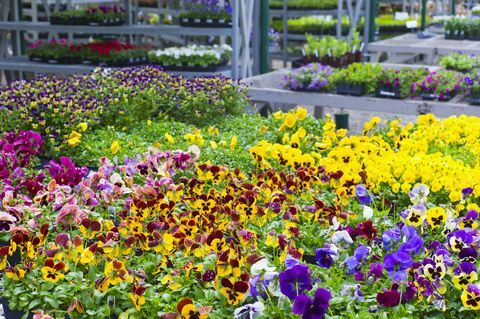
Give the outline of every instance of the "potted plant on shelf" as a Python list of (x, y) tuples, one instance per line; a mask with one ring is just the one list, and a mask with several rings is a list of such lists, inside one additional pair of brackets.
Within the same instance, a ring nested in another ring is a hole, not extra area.
[(447, 55), (440, 58), (439, 65), (447, 69), (448, 70), (452, 70), (462, 72), (468, 72), (478, 67), (479, 65), (479, 59), (473, 55), (464, 54), (458, 53)]
[(461, 78), (457, 72), (445, 70), (441, 70), (436, 72), (432, 72), (424, 78), (420, 80), (413, 84), (412, 91), (418, 95), (424, 100), (432, 100), (447, 101), (454, 97), (460, 90)]
[(312, 63), (297, 69), (295, 69), (287, 74), (284, 79), (283, 84), (284, 87), (293, 91), (320, 92), (327, 92), (330, 88), (330, 84), (329, 79), (334, 69), (327, 65), (327, 66), (315, 63)]
[(469, 24), (468, 39), (471, 40), (480, 41), (480, 20), (479, 18), (475, 18), (474, 20), (473, 18)]
[(224, 65), (230, 60), (232, 49), (229, 45), (216, 45), (212, 46), (194, 45), (189, 45), (191, 46), (176, 48), (178, 47), (173, 47), (161, 50), (151, 51), (149, 54), (149, 58), (152, 63), (157, 64), (167, 69), (172, 70), (195, 71), (203, 70), (204, 71), (215, 71), (219, 66)]
[(87, 24), (87, 19), (86, 12), (83, 10), (65, 10), (61, 11), (58, 11), (52, 12), (50, 19), (50, 23), (52, 24), (59, 25), (82, 25)]
[(333, 73), (332, 77), (332, 81), (335, 86), (335, 90), (337, 94), (342, 94), (358, 96), (375, 93), (377, 85), (377, 78), (382, 70), (381, 66), (377, 64), (369, 64), (355, 63)]
[(462, 85), (462, 87), (466, 94), (469, 98), (469, 103), (475, 105), (480, 105), (480, 77), (478, 69), (469, 74), (469, 75), (465, 76)]
[(392, 68), (384, 68), (378, 77), (378, 86), (375, 93), (377, 97), (398, 99), (402, 99), (407, 97), (411, 95), (411, 83), (423, 78), (430, 73), (428, 69), (424, 68), (413, 69), (407, 67), (396, 70)]
[(187, 4), (186, 11), (180, 12), (179, 17), (181, 26), (204, 27), (231, 27), (231, 16), (232, 10), (230, 4), (226, 0), (225, 7), (221, 6), (218, 0), (194, 0)]
[(119, 6), (113, 5), (115, 6), (107, 6), (91, 7), (87, 9), (86, 14), (88, 24), (93, 26), (98, 25), (109, 25), (111, 26), (124, 24), (126, 19), (125, 10)]

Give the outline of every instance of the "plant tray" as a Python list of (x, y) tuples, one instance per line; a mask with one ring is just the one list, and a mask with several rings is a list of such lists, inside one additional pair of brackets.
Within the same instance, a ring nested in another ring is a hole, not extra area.
[(88, 25), (91, 26), (117, 26), (125, 24), (125, 20), (123, 19), (119, 19), (115, 20), (105, 20), (101, 22), (89, 22)]
[(438, 95), (431, 93), (426, 93), (422, 92), (420, 95), (423, 100), (431, 101), (439, 99), (437, 100), (440, 101), (447, 101), (451, 100), (454, 96), (455, 95), (444, 95), (442, 99), (440, 99)]
[(319, 63), (323, 65), (328, 65), (334, 67), (341, 67), (349, 65), (353, 63), (362, 61), (362, 53), (358, 51), (355, 53), (348, 53), (343, 56), (339, 57), (324, 57), (320, 58), (314, 57), (303, 57), (292, 61), (292, 68), (299, 68), (310, 63)]
[(98, 26), (116, 26), (125, 24), (125, 19), (107, 20), (106, 20), (99, 22), (92, 22), (82, 18), (65, 19), (56, 17), (51, 17), (49, 22), (53, 25), (77, 25)]
[(336, 94), (345, 95), (360, 96), (364, 95), (365, 91), (364, 87), (361, 85), (351, 85), (344, 83), (339, 83), (338, 85), (337, 83), (336, 91), (335, 89)]
[(180, 26), (191, 27), (198, 27), (217, 28), (224, 28), (231, 27), (233, 23), (229, 20), (211, 19), (195, 19), (184, 18), (180, 19)]
[[(0, 297), (0, 303), (3, 309), (4, 313), (4, 318), (13, 319), (22, 319), (22, 318), (25, 313), (25, 312), (13, 310), (9, 308), (9, 302), (6, 298)], [(33, 318), (33, 314), (29, 314), (27, 318)]]
[(450, 40), (464, 40), (468, 38), (467, 35), (463, 34), (465, 35), (451, 34), (445, 34), (445, 39)]
[(399, 88), (397, 87), (393, 88), (389, 87), (384, 87), (377, 89), (375, 96), (377, 97), (382, 98), (399, 99), (402, 99)]
[(476, 96), (471, 96), (469, 99), (469, 103), (473, 105), (480, 105), (480, 96), (478, 95), (474, 95)]
[(188, 64), (180, 65), (165, 65), (159, 64), (159, 66), (168, 71), (175, 71), (196, 72), (216, 72), (221, 67), (227, 65), (228, 61), (223, 61), (222, 63), (218, 64), (214, 64), (206, 66), (186, 65)]

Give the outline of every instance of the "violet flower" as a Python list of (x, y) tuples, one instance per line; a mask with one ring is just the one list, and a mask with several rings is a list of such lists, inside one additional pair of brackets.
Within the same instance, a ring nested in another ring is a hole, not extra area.
[(306, 295), (302, 294), (296, 297), (294, 303), (292, 312), (298, 315), (302, 315), (302, 319), (319, 319), (323, 318), (326, 312), (329, 307), (329, 302), (331, 298), (331, 295), (329, 291), (323, 288), (319, 288), (315, 293), (313, 299)]
[(279, 276), (280, 289), (283, 294), (289, 298), (293, 300), (300, 294), (301, 294), (305, 291), (309, 291), (312, 287), (310, 274), (310, 270), (307, 266), (302, 264), (298, 264), (280, 273)]

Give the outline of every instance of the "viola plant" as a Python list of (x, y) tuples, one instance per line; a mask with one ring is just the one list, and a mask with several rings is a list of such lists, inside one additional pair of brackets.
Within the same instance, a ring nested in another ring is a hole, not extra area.
[(284, 86), (291, 90), (296, 91), (301, 91), (324, 92), (329, 90), (329, 78), (333, 71), (333, 68), (319, 64), (309, 64), (305, 66), (294, 70), (288, 73), (285, 77), (284, 82)]
[(45, 153), (49, 156), (56, 155), (61, 156), (65, 149), (77, 146), (86, 132), (110, 125), (127, 129), (135, 127), (140, 122), (168, 118), (183, 122), (204, 125), (214, 122), (228, 114), (239, 114), (245, 107), (247, 102), (244, 90), (237, 86), (231, 79), (216, 77), (190, 79), (173, 76), (156, 66), (116, 69), (109, 71), (100, 69), (89, 75), (69, 77), (64, 79), (56, 78), (51, 79), (41, 78), (36, 80), (12, 82), (8, 86), (0, 88), (0, 116), (1, 132), (5, 133), (14, 130), (34, 130), (41, 134), (45, 142)]

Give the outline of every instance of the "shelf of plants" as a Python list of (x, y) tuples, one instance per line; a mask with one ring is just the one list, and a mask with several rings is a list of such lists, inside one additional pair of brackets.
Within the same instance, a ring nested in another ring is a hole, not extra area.
[(415, 54), (421, 54), (425, 55), (427, 64), (432, 64), (436, 57), (440, 55), (445, 55), (457, 52), (460, 50), (464, 53), (478, 55), (480, 55), (480, 41), (460, 40), (446, 40), (443, 35), (439, 35), (426, 39), (419, 39), (416, 34), (405, 34), (400, 36), (385, 40), (369, 43), (368, 50), (371, 54), (371, 62), (378, 62), (381, 55), (385, 53), (397, 55), (402, 53)]
[(318, 64), (311, 64), (292, 71), (286, 69), (255, 77), (246, 80), (249, 90), (248, 96), (254, 101), (285, 103), (296, 105), (310, 105), (318, 107), (330, 107), (361, 110), (377, 112), (388, 112), (406, 114), (416, 114), (431, 113), (443, 117), (457, 114), (480, 115), (480, 108), (472, 105), (479, 105), (480, 91), (477, 70), (469, 74), (435, 68), (429, 70), (424, 67), (413, 69), (409, 67), (398, 68), (392, 65), (385, 66), (372, 64), (364, 64), (354, 63), (343, 69), (336, 69)]
[[(217, 1), (198, 1), (192, 4), (180, 13), (183, 19), (189, 19), (189, 16), (196, 15), (205, 20), (188, 22), (188, 26), (159, 24), (161, 25), (112, 25), (120, 23), (125, 14), (119, 7), (100, 7), (83, 10), (72, 10), (60, 11), (53, 16), (53, 24), (46, 22), (8, 21), (0, 21), (0, 30), (20, 32), (33, 30), (38, 32), (59, 33), (67, 31), (71, 34), (95, 34), (118, 35), (136, 35), (157, 37), (162, 36), (229, 36), (232, 40), (231, 64), (229, 76), (237, 77), (240, 69), (239, 64), (241, 40), (240, 35), (239, 14), (238, 9), (233, 12), (233, 8), (239, 8), (236, 0), (232, 0), (226, 4), (225, 9), (216, 8)], [(121, 57), (110, 64), (114, 66), (122, 66), (146, 62), (145, 50), (123, 50), (117, 54)], [(198, 75), (207, 72), (211, 73), (215, 65), (208, 65), (201, 70), (188, 69), (191, 75)], [(22, 61), (22, 68), (33, 71), (45, 68), (36, 64), (27, 65)], [(7, 58), (0, 64), (11, 70), (16, 59)], [(75, 63), (79, 60), (86, 61), (82, 58), (74, 57), (61, 62)], [(57, 59), (44, 59), (35, 56), (32, 60), (58, 62)], [(220, 65), (217, 71), (226, 74), (226, 67)], [(109, 65), (108, 61), (102, 61), (103, 57), (96, 62)], [(65, 23), (71, 23), (66, 30)], [(0, 40), (1, 41), (8, 41), (7, 37)], [(70, 69), (61, 73), (69, 73)], [(222, 59), (220, 64), (226, 64)], [(77, 69), (76, 65), (72, 70)]]
[[(41, 78), (34, 81), (18, 81), (0, 89), (0, 239), (1, 296), (16, 310), (35, 313), (35, 319), (70, 318), (175, 319), (237, 319), (432, 318), (471, 319), (479, 317), (478, 250), (480, 124), (478, 117), (457, 116), (442, 121), (431, 114), (420, 116), (416, 124), (397, 121), (382, 122), (377, 116), (366, 122), (360, 136), (336, 129), (332, 119), (316, 120), (302, 108), (264, 118), (257, 115), (240, 114), (248, 102), (243, 89), (227, 78), (186, 79), (174, 77), (154, 67), (140, 67), (66, 78)], [(10, 258), (17, 252), (20, 262)]]
[(96, 26), (100, 25), (105, 26), (110, 26), (123, 25), (126, 21), (125, 8), (114, 5), (116, 6), (105, 6), (101, 5), (97, 7), (90, 7), (86, 9), (56, 11), (51, 14), (50, 21), (51, 24), (64, 25), (85, 25)]
[(311, 63), (318, 63), (335, 67), (345, 66), (355, 62), (361, 62), (362, 58), (363, 44), (360, 40), (358, 33), (354, 33), (350, 41), (344, 40), (339, 40), (334, 37), (330, 36), (321, 37), (321, 38), (306, 34), (306, 43), (303, 47), (302, 52), (302, 57), (292, 61), (292, 67), (295, 68)]

